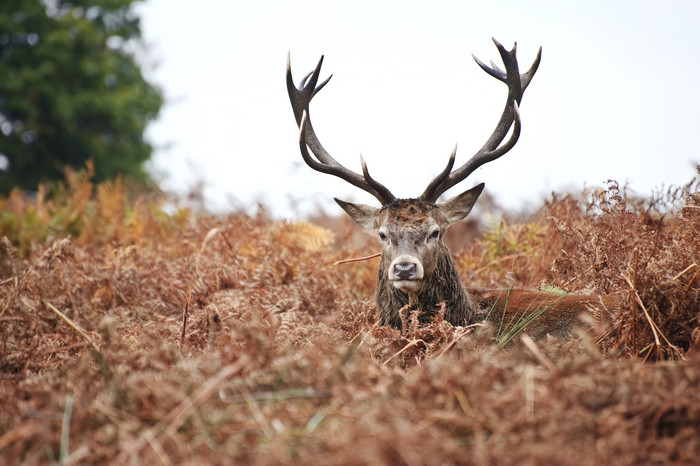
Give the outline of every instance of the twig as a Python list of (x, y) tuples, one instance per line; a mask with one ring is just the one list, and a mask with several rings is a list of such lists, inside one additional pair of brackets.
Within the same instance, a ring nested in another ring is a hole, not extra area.
[(257, 403), (272, 402), (294, 399), (317, 399), (328, 398), (332, 396), (331, 392), (327, 390), (322, 391), (318, 391), (311, 388), (304, 388), (302, 389), (292, 389), (276, 391), (270, 391), (258, 392), (245, 395), (228, 398), (222, 396), (222, 400), (232, 404), (240, 404), (253, 402)]
[(75, 330), (92, 346), (95, 351), (99, 352), (98, 346), (89, 338), (87, 334), (74, 323), (64, 314), (60, 311), (57, 308), (47, 301), (44, 301), (45, 305), (59, 316)]
[(186, 332), (187, 321), (189, 312), (189, 306), (191, 295), (191, 290), (188, 290), (186, 296), (185, 305), (183, 311), (183, 320), (181, 333), (180, 340), (180, 352), (182, 355), (182, 349)]
[(656, 345), (659, 351), (661, 347), (659, 338), (659, 334), (669, 346), (671, 348), (679, 355), (681, 359), (684, 359), (681, 352), (675, 345), (671, 344), (665, 336), (651, 318), (642, 300), (637, 291), (633, 286), (629, 279), (623, 275), (622, 276), (631, 287), (635, 297), (636, 302), (638, 303), (642, 310), (648, 322), (653, 333)]
[(535, 395), (534, 366), (528, 364), (525, 369), (524, 378), (525, 411), (526, 418), (530, 420), (534, 419), (535, 411)]
[(553, 375), (559, 375), (559, 371), (551, 360), (543, 353), (530, 336), (526, 334), (522, 334), (520, 338), (523, 343), (535, 356), (550, 372)]
[(2, 286), (10, 282), (15, 281), (15, 283), (17, 282), (17, 278), (16, 276), (12, 276), (0, 282), (0, 286)]
[(200, 247), (200, 252), (199, 250), (198, 254), (201, 254), (204, 250), (209, 241), (217, 234), (221, 231), (220, 230), (217, 226), (208, 231), (204, 238)]
[(14, 442), (20, 442), (25, 439), (35, 437), (46, 428), (43, 421), (32, 419), (28, 419), (20, 425), (5, 432), (0, 438), (0, 451), (2, 451)]
[(72, 395), (67, 395), (64, 409), (61, 436), (59, 456), (59, 463), (64, 464), (69, 454), (69, 449), (70, 427), (74, 402)]
[[(637, 306), (633, 302), (632, 309), (632, 351), (634, 352), (636, 349), (636, 336)], [(637, 288), (637, 275), (638, 267), (639, 249), (635, 247), (634, 252), (635, 265), (634, 266), (634, 274), (632, 283), (632, 287), (635, 291)]]
[(692, 278), (689, 281), (685, 291), (688, 292), (690, 289), (693, 283), (696, 279), (700, 273), (700, 271), (696, 271)]
[(641, 358), (641, 355), (645, 352), (646, 352), (646, 356), (644, 357), (643, 362), (646, 362), (651, 354), (651, 349), (655, 346), (654, 342), (650, 343), (641, 350), (640, 350), (638, 354)]
[(494, 422), (490, 417), (474, 408), (469, 401), (467, 396), (461, 388), (452, 390), (463, 412), (486, 428), (490, 432), (502, 432), (502, 429), (497, 422)]
[(37, 352), (37, 356), (54, 355), (63, 352), (68, 352), (80, 348), (87, 346), (90, 343), (86, 342), (79, 342), (74, 344), (60, 347), (61, 348), (47, 348)]
[(585, 270), (579, 274), (564, 282), (560, 287), (560, 288), (564, 289), (563, 288), (568, 286), (572, 283), (580, 278), (591, 270), (596, 266), (596, 262), (594, 260), (594, 263)]
[(696, 263), (693, 263), (687, 267), (682, 271), (671, 279), (673, 280), (677, 280), (682, 276), (694, 268), (696, 268), (698, 267)]
[(226, 236), (224, 236), (220, 229), (218, 232), (220, 236), (221, 236), (228, 248), (232, 253), (233, 249), (233, 248), (231, 244)]
[(400, 350), (384, 362), (383, 365), (387, 365), (391, 360), (398, 356), (411, 347), (417, 345), (418, 343), (422, 343), (428, 346), (426, 342), (424, 340), (420, 339), (413, 339)]
[(156, 454), (160, 461), (163, 466), (173, 465), (163, 448), (160, 441), (154, 435), (152, 431), (148, 430), (143, 434), (143, 437), (148, 443)]
[(373, 258), (381, 256), (381, 251), (380, 253), (376, 253), (368, 256), (358, 258), (354, 258), (336, 261), (333, 265), (336, 266), (340, 264), (342, 264), (356, 262), (368, 260)]
[(314, 414), (309, 420), (306, 424), (304, 431), (309, 434), (316, 430), (316, 429), (321, 422), (325, 419), (326, 415), (325, 413), (319, 411)]
[(432, 359), (437, 359), (441, 357), (445, 353), (453, 346), (457, 343), (456, 342), (466, 335), (472, 333), (473, 328), (482, 326), (484, 325), (480, 323), (476, 323), (468, 326), (459, 331), (456, 330), (454, 338), (448, 343), (442, 347), (440, 351), (434, 357), (433, 355)]
[(216, 235), (220, 233), (220, 228), (216, 227), (209, 230), (205, 236), (200, 247), (200, 249), (195, 256), (195, 272), (197, 276), (200, 276), (200, 261), (203, 254), (208, 244)]
[(633, 284), (627, 277), (623, 275), (623, 277), (628, 284), (631, 288), (635, 297), (636, 302), (641, 308), (648, 322), (654, 336), (655, 343), (657, 348), (659, 349), (661, 348), (656, 326), (647, 311), (638, 293)]

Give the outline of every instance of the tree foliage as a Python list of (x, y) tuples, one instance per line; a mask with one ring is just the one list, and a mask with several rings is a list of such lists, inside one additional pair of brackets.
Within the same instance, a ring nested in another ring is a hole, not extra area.
[(35, 188), (39, 182), (64, 178), (64, 167), (82, 168), (89, 159), (94, 161), (96, 182), (121, 174), (144, 182), (148, 178), (142, 165), (152, 154), (152, 146), (143, 138), (147, 123), (157, 116), (162, 103), (161, 92), (145, 80), (134, 55), (140, 45), (140, 21), (132, 9), (133, 0), (3, 0), (0, 4), (0, 141), (0, 192), (9, 192), (13, 187)]

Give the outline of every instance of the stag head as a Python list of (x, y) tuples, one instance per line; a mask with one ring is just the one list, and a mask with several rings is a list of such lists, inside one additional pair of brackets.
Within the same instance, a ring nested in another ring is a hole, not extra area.
[(394, 287), (410, 293), (419, 290), (424, 278), (432, 275), (437, 263), (436, 259), (444, 247), (443, 238), (445, 232), (450, 225), (465, 218), (469, 213), (484, 187), (483, 183), (443, 203), (432, 203), (416, 199), (400, 199), (380, 208), (375, 208), (367, 205), (350, 203), (335, 198), (336, 201), (357, 224), (366, 229), (377, 233), (383, 248), (383, 257), (392, 259), (386, 268), (387, 274), (386, 278)]
[[(473, 303), (460, 281), (455, 265), (442, 239), (449, 226), (467, 216), (484, 188), (484, 184), (480, 184), (444, 202), (437, 202), (443, 193), (466, 178), (479, 167), (501, 156), (510, 150), (518, 140), (521, 128), (519, 106), (524, 92), (538, 68), (541, 56), (541, 48), (529, 71), (520, 75), (516, 54), (516, 47), (509, 51), (493, 39), (505, 66), (503, 71), (493, 63), (490, 68), (474, 56), (478, 65), (490, 75), (508, 85), (508, 97), (501, 117), (494, 131), (482, 148), (458, 169), (453, 170), (456, 152), (455, 147), (444, 170), (433, 179), (419, 197), (411, 199), (398, 199), (383, 185), (372, 178), (363, 159), (361, 158), (362, 174), (354, 172), (341, 165), (324, 149), (314, 131), (309, 114), (309, 102), (329, 81), (330, 77), (318, 85), (323, 56), (314, 70), (303, 78), (299, 89), (294, 85), (289, 58), (287, 64), (287, 88), (296, 120), (300, 130), (299, 145), (303, 159), (313, 169), (339, 177), (376, 197), (382, 205), (378, 208), (334, 199), (359, 226), (378, 234), (382, 247), (382, 258), (378, 277), (377, 300), (383, 323), (400, 326), (398, 310), (410, 303), (423, 311), (426, 318), (433, 314), (440, 303), (446, 306), (446, 319), (456, 325), (463, 325), (474, 320), (476, 311)], [(511, 127), (513, 128), (510, 138), (503, 142)]]

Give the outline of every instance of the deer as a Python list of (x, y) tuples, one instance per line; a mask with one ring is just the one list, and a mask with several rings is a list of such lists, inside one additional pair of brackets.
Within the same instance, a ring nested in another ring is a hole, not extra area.
[[(487, 320), (499, 325), (524, 328), (533, 339), (549, 334), (567, 339), (574, 327), (587, 325), (581, 314), (585, 312), (599, 313), (612, 304), (606, 297), (553, 293), (524, 289), (487, 289), (467, 288), (462, 282), (454, 260), (443, 240), (446, 230), (453, 224), (466, 218), (486, 186), (481, 183), (445, 201), (438, 201), (446, 191), (464, 180), (478, 168), (504, 155), (514, 147), (521, 133), (520, 105), (524, 93), (539, 67), (542, 50), (541, 46), (529, 70), (521, 75), (516, 55), (517, 42), (510, 51), (493, 38), (504, 65), (503, 70), (492, 61), (490, 67), (472, 54), (479, 67), (492, 77), (506, 84), (508, 88), (506, 104), (495, 129), (485, 143), (466, 163), (455, 170), (456, 146), (450, 155), (446, 167), (431, 181), (419, 198), (397, 199), (390, 190), (371, 176), (361, 155), (361, 174), (347, 168), (334, 159), (321, 143), (314, 130), (309, 113), (310, 102), (317, 93), (327, 85), (332, 75), (319, 83), (323, 55), (314, 69), (301, 80), (300, 87), (296, 87), (292, 75), (290, 54), (287, 58), (286, 81), (289, 98), (299, 131), (299, 147), (304, 162), (314, 170), (337, 177), (374, 196), (382, 206), (376, 207), (334, 199), (357, 225), (377, 235), (382, 246), (375, 299), (381, 324), (401, 329), (406, 310), (418, 310), (421, 325), (428, 322), (442, 312), (445, 320), (455, 326), (466, 326)], [(510, 137), (504, 141), (512, 126)]]

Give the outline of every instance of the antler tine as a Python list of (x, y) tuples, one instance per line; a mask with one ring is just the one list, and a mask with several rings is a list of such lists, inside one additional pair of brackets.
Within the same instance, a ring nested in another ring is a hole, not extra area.
[[(309, 104), (314, 95), (318, 92), (329, 82), (333, 75), (331, 75), (325, 80), (321, 84), (317, 85), (324, 56), (321, 57), (315, 69), (311, 72), (305, 75), (301, 82), (301, 87), (297, 88), (294, 84), (291, 69), (291, 60), (290, 55), (288, 52), (286, 71), (286, 78), (288, 93), (297, 124), (300, 125), (304, 110), (308, 111)], [(326, 156), (330, 156), (321, 146), (322, 151)]]
[(542, 47), (539, 47), (536, 58), (528, 71), (521, 76), (521, 81), (522, 91), (524, 92), (529, 85), (537, 70), (539, 66), (541, 61)]
[[(431, 192), (436, 189), (439, 184), (450, 174), (454, 165), (456, 154), (457, 144), (455, 144), (448, 161), (447, 165), (443, 171), (433, 179), (426, 189), (423, 196), (427, 193)], [(430, 202), (435, 202), (434, 200)]]
[(320, 172), (330, 174), (338, 177), (371, 194), (379, 200), (383, 206), (392, 202), (396, 199), (389, 190), (370, 176), (364, 161), (361, 158), (363, 175), (358, 174), (341, 165), (323, 148), (314, 131), (309, 114), (309, 105), (311, 100), (329, 81), (332, 75), (320, 84), (317, 85), (323, 60), (323, 55), (314, 70), (302, 79), (300, 88), (296, 87), (292, 78), (290, 57), (288, 54), (286, 79), (289, 97), (300, 132), (299, 137), (300, 151), (304, 160), (311, 168)]
[[(428, 202), (435, 202), (444, 192), (465, 179), (479, 167), (504, 155), (517, 143), (521, 130), (519, 107), (524, 91), (529, 84), (538, 68), (541, 58), (541, 46), (533, 64), (525, 74), (520, 74), (516, 56), (516, 43), (509, 52), (495, 39), (493, 39), (505, 66), (505, 71), (494, 64), (490, 67), (474, 56), (475, 60), (480, 67), (491, 76), (505, 83), (509, 89), (506, 104), (500, 119), (495, 129), (483, 147), (463, 165), (452, 173), (452, 169), (454, 153), (450, 157), (449, 167), (432, 180), (420, 198)], [(501, 145), (511, 126), (513, 126), (513, 131), (510, 138), (505, 144)]]
[(366, 164), (364, 159), (360, 153), (361, 166), (364, 178), (368, 185), (381, 196), (380, 201), (384, 205), (394, 202), (395, 198), (391, 192), (384, 186), (380, 183), (373, 179), (370, 175)]

